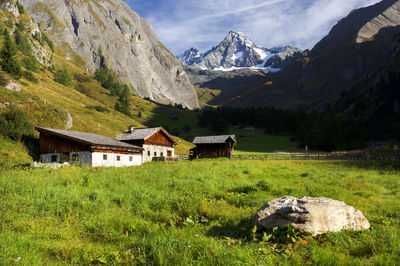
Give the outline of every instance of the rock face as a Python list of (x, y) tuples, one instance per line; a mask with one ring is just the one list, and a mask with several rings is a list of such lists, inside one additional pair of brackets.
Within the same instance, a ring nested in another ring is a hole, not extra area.
[(368, 221), (361, 212), (342, 202), (322, 197), (317, 198), (309, 197), (303, 197), (299, 199), (294, 197), (283, 197), (271, 201), (263, 206), (257, 213), (254, 218), (255, 224), (259, 227), (267, 230), (271, 230), (275, 227), (282, 227), (288, 224), (293, 224), (296, 229), (304, 233), (314, 235), (323, 234), (329, 232), (337, 232), (346, 229), (358, 230), (369, 229), (370, 225)]
[(20, 2), (30, 14), (37, 24), (51, 37), (55, 44), (65, 52), (67, 60), (73, 60), (87, 67), (92, 73), (101, 66), (107, 66), (117, 74), (120, 80), (133, 86), (136, 94), (164, 104), (179, 104), (190, 109), (199, 108), (196, 92), (180, 63), (161, 43), (149, 23), (132, 10), (121, 0), (106, 1), (88, 0), (61, 1), (51, 0), (21, 0)]
[(297, 48), (289, 46), (269, 49), (258, 46), (247, 36), (240, 32), (230, 31), (228, 34), (220, 44), (203, 54), (199, 50), (192, 48), (177, 57), (183, 62), (188, 65), (194, 65), (203, 69), (208, 69), (225, 70), (235, 68), (257, 67), (258, 68), (272, 68), (279, 69), (283, 67), (288, 63), (302, 56), (303, 56), (303, 51)]

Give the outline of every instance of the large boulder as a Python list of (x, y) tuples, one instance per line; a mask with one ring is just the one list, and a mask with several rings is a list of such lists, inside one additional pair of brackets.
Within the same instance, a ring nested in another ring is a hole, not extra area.
[(339, 201), (323, 197), (303, 197), (299, 199), (294, 197), (286, 196), (271, 201), (264, 205), (257, 213), (254, 217), (254, 222), (259, 229), (271, 230), (275, 227), (282, 227), (288, 224), (293, 224), (296, 229), (304, 233), (314, 235), (323, 234), (329, 232), (337, 232), (344, 229), (361, 230), (370, 228), (370, 224), (360, 211)]

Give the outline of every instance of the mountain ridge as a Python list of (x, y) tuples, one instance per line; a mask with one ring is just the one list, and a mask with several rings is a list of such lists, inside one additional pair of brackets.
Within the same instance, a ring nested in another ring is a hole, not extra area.
[(187, 65), (200, 67), (202, 69), (227, 70), (231, 70), (239, 68), (263, 68), (272, 71), (277, 71), (284, 67), (293, 60), (297, 59), (303, 55), (303, 51), (295, 47), (287, 46), (271, 48), (271, 49), (261, 47), (257, 45), (247, 36), (240, 32), (230, 31), (226, 37), (217, 45), (204, 53), (201, 53), (197, 48), (192, 48), (177, 56), (177, 58)]
[(151, 25), (136, 13), (125, 3), (120, 0), (114, 1), (102, 1), (84, 0), (64, 1), (57, 3), (51, 0), (20, 0), (32, 17), (55, 41), (56, 45), (63, 48), (67, 53), (67, 59), (74, 58), (79, 58), (80, 62), (92, 73), (98, 68), (106, 66), (112, 70), (123, 82), (130, 84), (133, 93), (143, 98), (147, 98), (163, 104), (179, 104), (190, 109), (197, 109), (199, 106), (195, 90), (179, 62), (159, 40)]

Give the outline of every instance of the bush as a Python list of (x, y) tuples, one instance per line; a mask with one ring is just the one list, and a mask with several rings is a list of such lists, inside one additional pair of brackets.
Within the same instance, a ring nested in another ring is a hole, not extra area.
[(7, 85), (8, 80), (7, 79), (5, 73), (0, 71), (0, 86), (4, 86)]
[(23, 5), (19, 3), (21, 2), (17, 1), (16, 5), (17, 5), (18, 10), (20, 14), (24, 14), (25, 12)]
[(24, 112), (20, 109), (13, 106), (8, 108), (0, 114), (0, 134), (4, 135), (16, 140), (21, 140), (23, 136), (27, 136), (32, 135), (34, 129), (32, 125), (28, 120)]
[(40, 71), (40, 65), (35, 56), (32, 55), (24, 58), (23, 58), (22, 62), (24, 67), (28, 70), (33, 71), (31, 72), (39, 73)]
[(15, 79), (19, 79), (22, 75), (22, 72), (21, 65), (17, 57), (18, 52), (15, 44), (12, 40), (7, 30), (5, 30), (4, 33), (4, 43), (2, 48), (0, 52), (0, 65), (4, 71), (12, 75)]
[(55, 77), (54, 78), (55, 81), (68, 87), (72, 85), (72, 79), (73, 81), (72, 75), (68, 72), (66, 68), (62, 69), (64, 70), (57, 70), (54, 74)]
[(38, 81), (38, 79), (34, 76), (32, 72), (28, 71), (24, 71), (23, 73), (23, 77), (27, 80), (32, 81), (30, 82), (37, 83)]
[(32, 55), (32, 51), (33, 52), (29, 41), (27, 37), (23, 36), (23, 35), (20, 30), (16, 30), (15, 33), (15, 40), (17, 47), (24, 55), (28, 56)]

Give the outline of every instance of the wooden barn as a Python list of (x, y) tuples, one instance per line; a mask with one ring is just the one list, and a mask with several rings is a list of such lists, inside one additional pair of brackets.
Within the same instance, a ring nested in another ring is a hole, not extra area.
[(208, 136), (196, 137), (193, 142), (196, 146), (195, 148), (191, 149), (191, 153), (190, 155), (191, 159), (202, 158), (212, 158), (225, 157), (229, 158), (233, 155), (234, 149), (236, 145), (236, 135), (220, 135), (218, 136)]
[(143, 155), (143, 161), (148, 162), (154, 160), (154, 158), (170, 159), (175, 157), (175, 151), (174, 146), (177, 144), (173, 137), (164, 129), (162, 127), (152, 128), (136, 128), (130, 127), (128, 130), (116, 137), (116, 140), (124, 142), (144, 148)]
[(68, 131), (39, 127), (35, 129), (40, 132), (40, 145), (41, 161), (47, 163), (64, 163), (84, 165), (89, 165), (93, 167), (117, 167), (141, 165), (143, 162), (142, 154), (143, 148), (115, 140), (115, 139), (91, 133), (72, 131)]

